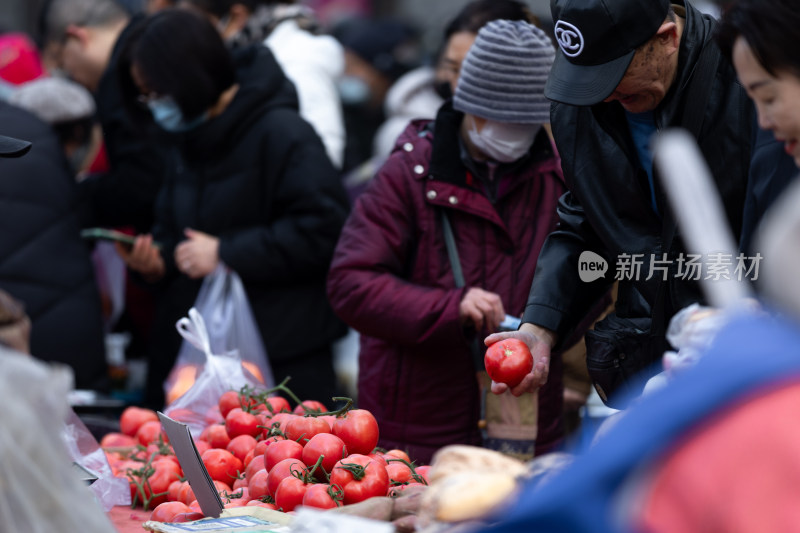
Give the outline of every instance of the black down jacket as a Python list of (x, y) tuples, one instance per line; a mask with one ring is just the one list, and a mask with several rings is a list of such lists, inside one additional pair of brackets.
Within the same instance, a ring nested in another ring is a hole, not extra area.
[(77, 388), (103, 388), (106, 375), (101, 305), (87, 243), (82, 240), (76, 210), (76, 185), (56, 136), (51, 127), (28, 112), (0, 102), (0, 133), (31, 141), (33, 145), (29, 153), (20, 158), (0, 160), (0, 287), (22, 302), (32, 322), (31, 353), (42, 360), (65, 362), (73, 367)]

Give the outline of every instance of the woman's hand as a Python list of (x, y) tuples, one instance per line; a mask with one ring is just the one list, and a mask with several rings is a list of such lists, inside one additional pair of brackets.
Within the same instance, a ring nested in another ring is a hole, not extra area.
[(148, 234), (144, 234), (136, 237), (133, 247), (115, 241), (115, 248), (117, 252), (129, 268), (141, 274), (144, 279), (151, 282), (157, 281), (165, 274), (165, 265), (158, 247), (154, 245), (152, 235)]
[(182, 242), (176, 247), (174, 256), (176, 265), (178, 269), (192, 279), (203, 278), (215, 270), (219, 262), (219, 239), (208, 234), (187, 228), (185, 232), (186, 240)]
[(465, 294), (459, 305), (459, 314), (462, 324), (475, 326), (476, 331), (480, 331), (485, 327), (488, 331), (493, 332), (498, 331), (499, 325), (505, 317), (505, 313), (500, 295), (478, 288), (470, 288)]

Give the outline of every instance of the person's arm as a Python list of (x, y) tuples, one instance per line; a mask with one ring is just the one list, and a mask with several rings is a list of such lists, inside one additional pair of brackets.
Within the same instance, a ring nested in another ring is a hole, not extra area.
[[(558, 202), (558, 226), (548, 237), (541, 251), (522, 322), (533, 324), (555, 333), (557, 339), (564, 340), (603, 296), (607, 293), (614, 281), (615, 261), (605, 250), (597, 235), (592, 228), (576, 196), (571, 192), (566, 192)], [(580, 274), (580, 259), (583, 252), (592, 252), (606, 261), (608, 268), (603, 277), (592, 281), (582, 281)]]
[[(507, 338), (518, 338), (527, 344), (534, 358), (534, 367), (519, 385), (510, 390), (516, 397), (524, 393), (533, 393), (546, 383), (549, 370), (549, 363), (554, 349), (560, 349), (559, 340), (565, 339), (589, 311), (594, 303), (606, 293), (613, 282), (613, 263), (603, 278), (590, 282), (582, 282), (579, 275), (579, 257), (583, 251), (593, 251), (600, 255), (599, 239), (592, 230), (578, 201), (571, 193), (567, 191), (560, 200), (558, 209), (559, 221), (558, 227), (548, 237), (539, 255), (536, 271), (520, 329), (515, 332), (506, 332), (491, 335), (484, 340), (487, 346)], [(502, 394), (509, 388), (504, 384), (492, 383), (492, 393)]]
[(410, 175), (403, 153), (395, 153), (384, 165), (364, 192), (358, 197), (353, 212), (342, 233), (329, 274), (327, 286), (329, 299), (334, 309), (343, 321), (363, 334), (397, 344), (433, 344), (452, 349), (454, 341), (466, 342), (460, 314), (460, 303), (470, 288), (445, 288), (422, 285), (408, 280), (409, 263), (413, 257), (432, 252), (425, 249), (417, 249), (416, 237), (421, 216), (414, 202), (415, 187), (420, 185)]

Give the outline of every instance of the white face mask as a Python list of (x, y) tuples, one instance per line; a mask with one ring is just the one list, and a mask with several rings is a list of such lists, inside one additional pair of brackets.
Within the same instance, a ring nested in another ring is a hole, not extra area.
[(535, 125), (503, 123), (492, 121), (487, 121), (479, 133), (474, 119), (470, 117), (471, 125), (468, 131), (469, 139), (475, 147), (489, 158), (502, 163), (510, 163), (523, 157), (529, 150), (542, 125)]

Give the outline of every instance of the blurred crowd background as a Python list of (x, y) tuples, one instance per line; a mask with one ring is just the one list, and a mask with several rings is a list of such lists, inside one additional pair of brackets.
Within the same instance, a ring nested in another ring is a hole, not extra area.
[[(331, 27), (345, 19), (356, 16), (381, 17), (399, 17), (419, 29), (422, 42), (426, 49), (434, 51), (440, 42), (443, 26), (457, 11), (467, 4), (468, 0), (305, 0), (301, 2), (312, 7), (326, 26)], [(37, 31), (37, 19), (45, 0), (6, 0), (0, 4), (0, 31), (22, 31), (35, 35)], [(552, 25), (548, 0), (526, 0), (532, 12), (538, 16), (546, 29)], [(704, 0), (693, 3), (698, 7), (707, 11), (714, 12), (721, 6), (726, 4), (728, 0)], [(148, 0), (122, 0), (133, 10), (144, 9)]]

